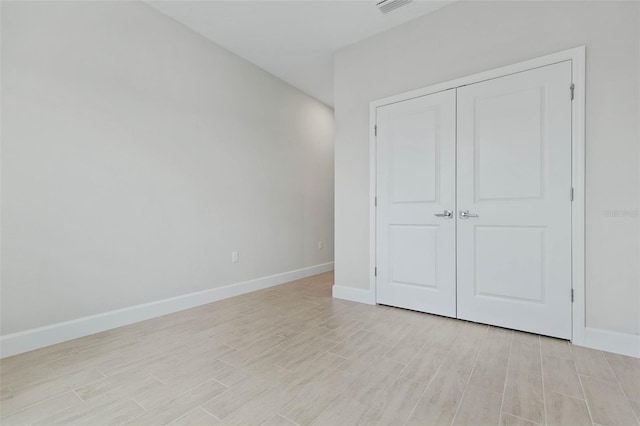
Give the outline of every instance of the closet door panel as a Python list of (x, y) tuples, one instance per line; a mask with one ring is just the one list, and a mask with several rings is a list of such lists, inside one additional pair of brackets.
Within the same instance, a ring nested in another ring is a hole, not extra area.
[[(455, 89), (380, 107), (377, 111), (377, 221), (377, 279), (377, 303), (455, 317), (456, 313), (455, 298), (455, 206)], [(444, 214), (447, 210), (453, 213), (448, 217)]]
[(459, 318), (562, 338), (571, 338), (571, 103), (570, 95), (571, 62), (567, 61), (459, 88), (457, 92), (457, 202), (459, 211), (457, 222), (457, 302)]

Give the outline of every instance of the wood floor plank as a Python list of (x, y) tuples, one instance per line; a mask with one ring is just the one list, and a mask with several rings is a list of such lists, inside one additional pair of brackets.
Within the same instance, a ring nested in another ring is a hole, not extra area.
[(424, 338), (428, 331), (432, 328), (437, 326), (443, 320), (439, 319), (437, 320), (432, 320), (420, 325), (412, 325), (404, 337), (384, 355), (386, 357), (405, 364), (408, 364), (415, 356), (427, 343), (427, 339)]
[(501, 417), (501, 423), (499, 423), (503, 426), (535, 426), (540, 424), (532, 422), (528, 420), (517, 417), (507, 413), (503, 413)]
[(330, 373), (336, 369), (346, 361), (345, 359), (336, 355), (327, 352), (317, 358), (304, 368), (301, 368), (293, 372), (288, 373), (286, 377), (282, 381), (283, 385), (292, 391), (298, 390), (309, 383), (323, 379)]
[(361, 402), (345, 397), (336, 399), (310, 424), (316, 426), (322, 426), (346, 424), (350, 425), (357, 424), (369, 407)]
[[(168, 372), (163, 377), (164, 381), (159, 385), (153, 386), (145, 392), (137, 392), (133, 397), (137, 403), (141, 405), (145, 410), (150, 410), (167, 403), (184, 392), (214, 378), (212, 373), (204, 370), (200, 375), (198, 371), (185, 371), (178, 368), (174, 373)], [(222, 371), (229, 371), (225, 369)]]
[(78, 422), (82, 424), (97, 425), (102, 424), (106, 425), (121, 424), (125, 424), (134, 419), (137, 418), (145, 412), (138, 404), (131, 400), (119, 400), (107, 405), (101, 410), (93, 410)]
[(601, 380), (586, 376), (581, 378), (588, 404), (594, 423), (601, 425), (635, 425), (639, 423), (636, 418), (631, 405), (625, 397), (618, 383), (605, 380)]
[(578, 399), (551, 391), (545, 389), (545, 400), (547, 416), (547, 421), (548, 425), (553, 426), (571, 425), (576, 426), (592, 424), (586, 404), (583, 399)]
[(66, 375), (53, 377), (43, 381), (16, 388), (12, 388), (13, 394), (13, 398), (3, 401), (1, 413), (2, 417), (8, 416), (24, 409), (32, 405), (71, 390), (80, 386), (94, 382), (104, 378), (104, 375), (95, 370), (82, 370)]
[(280, 386), (275, 386), (268, 391), (259, 394), (245, 403), (238, 409), (223, 419), (222, 424), (231, 425), (259, 425), (265, 422), (277, 414), (282, 408), (290, 403), (296, 397), (293, 393), (286, 389)]
[(565, 359), (550, 355), (543, 355), (542, 359), (543, 371), (543, 377), (545, 390), (557, 392), (580, 399), (584, 399), (583, 392), (573, 360), (569, 359)]
[(382, 394), (360, 420), (359, 425), (363, 426), (368, 425), (389, 425), (404, 424), (417, 404), (427, 385), (423, 383), (412, 381), (403, 377), (398, 377)]
[(139, 415), (145, 411), (142, 408), (130, 399), (96, 398), (79, 404), (75, 404), (63, 410), (52, 410), (49, 414), (32, 424), (41, 426), (56, 425), (67, 425), (76, 423), (93, 424), (102, 424), (102, 420), (108, 417), (113, 418), (121, 418), (125, 422)]
[(572, 351), (574, 359), (579, 375), (586, 376), (601, 380), (615, 381), (615, 376), (601, 351), (591, 349), (578, 346), (572, 346)]
[(360, 358), (369, 352), (373, 348), (377, 346), (383, 346), (378, 342), (376, 341), (374, 336), (371, 332), (364, 330), (358, 330), (358, 331), (342, 342), (334, 345), (334, 347), (330, 349), (330, 352), (343, 357), (356, 359)]
[(219, 360), (205, 358), (194, 362), (186, 363), (177, 359), (173, 365), (167, 365), (160, 369), (153, 369), (153, 376), (163, 383), (171, 385), (195, 385), (200, 383), (207, 379), (213, 378), (223, 372), (232, 369), (229, 365)]
[(489, 330), (482, 347), (470, 381), (470, 384), (501, 393), (503, 392), (507, 371), (508, 361), (513, 332), (492, 327)]
[(324, 326), (317, 326), (300, 333), (284, 341), (277, 346), (280, 350), (291, 352), (305, 345), (321, 338), (324, 338), (328, 340), (337, 341), (328, 337), (332, 334), (332, 330)]
[(27, 364), (14, 368), (0, 368), (0, 383), (2, 383), (4, 389), (12, 385), (23, 386), (41, 381), (56, 375), (53, 369), (45, 363), (37, 364), (25, 363)]
[(631, 400), (629, 402), (634, 412), (639, 423), (640, 423), (640, 403), (639, 401), (635, 401)]
[(301, 389), (293, 400), (279, 413), (299, 425), (304, 426), (311, 424), (324, 410), (332, 404), (334, 400), (340, 397), (341, 389), (332, 384), (322, 381), (316, 381), (308, 384)]
[(268, 390), (273, 385), (270, 381), (257, 376), (250, 376), (236, 384), (216, 398), (203, 405), (203, 408), (216, 417), (222, 420), (229, 415), (257, 396)]
[(416, 406), (407, 424), (412, 425), (437, 424), (450, 424), (453, 420), (474, 366), (481, 346), (481, 342), (485, 335), (486, 327), (478, 327), (474, 325), (461, 323), (454, 326), (461, 327), (460, 331), (464, 338), (457, 338), (452, 344), (446, 358), (429, 384), (422, 397)]
[(300, 346), (289, 352), (279, 361), (275, 364), (281, 367), (293, 371), (310, 363), (324, 353), (329, 351), (337, 345), (335, 342), (321, 338), (308, 343), (308, 344)]
[(4, 387), (0, 388), (0, 402), (13, 398), (13, 394), (9, 386), (2, 386)]
[(363, 328), (364, 324), (361, 320), (350, 320), (332, 329), (331, 332), (324, 336), (326, 339), (337, 342), (341, 342), (345, 340), (354, 334), (358, 331)]
[(405, 365), (389, 359), (383, 358), (380, 361), (373, 364), (367, 369), (348, 386), (345, 391), (349, 397), (365, 404), (369, 404), (378, 398), (387, 387), (393, 382)]
[(280, 415), (277, 415), (273, 416), (261, 425), (259, 426), (296, 426), (296, 424), (285, 418)]
[(74, 392), (70, 391), (59, 395), (41, 402), (27, 409), (18, 412), (2, 419), (2, 425), (21, 425), (32, 424), (75, 406), (83, 403)]
[(502, 402), (502, 393), (496, 392), (473, 385), (469, 385), (466, 389), (463, 397), (453, 422), (452, 425), (467, 425), (471, 426), (476, 425), (496, 425), (499, 423), (501, 402)]
[(157, 406), (138, 417), (130, 420), (129, 424), (134, 425), (150, 425), (167, 424), (178, 419), (195, 408), (202, 405), (228, 391), (228, 388), (216, 381), (211, 379), (171, 399), (164, 404)]
[(406, 378), (428, 384), (436, 373), (441, 365), (444, 361), (449, 350), (449, 345), (444, 345), (432, 344), (429, 342), (416, 354), (414, 358), (401, 373), (402, 376)]
[(569, 341), (543, 336), (541, 336), (540, 339), (542, 354), (545, 355), (555, 356), (559, 358), (566, 359), (573, 359), (573, 355), (571, 351), (571, 347)]
[(181, 417), (177, 419), (170, 423), (170, 426), (211, 426), (220, 424), (221, 422), (212, 415), (200, 407), (198, 407), (190, 411)]
[(631, 400), (640, 401), (640, 359), (617, 354), (605, 353), (605, 358), (611, 367), (627, 398)]
[(503, 412), (540, 424), (545, 424), (542, 369), (539, 344), (533, 340), (528, 339), (514, 339), (512, 346), (504, 393)]
[(239, 349), (235, 351), (228, 352), (218, 357), (219, 360), (227, 364), (234, 366), (240, 365), (270, 349), (278, 346), (287, 340), (281, 336), (271, 335), (267, 335), (243, 347), (243, 349)]
[(109, 398), (113, 399), (129, 397), (133, 398), (138, 395), (149, 391), (162, 385), (158, 379), (149, 375), (145, 372), (141, 372), (132, 374), (125, 372), (118, 375), (107, 377), (98, 381), (85, 385), (75, 389), (75, 393), (84, 401), (90, 400), (96, 398)]

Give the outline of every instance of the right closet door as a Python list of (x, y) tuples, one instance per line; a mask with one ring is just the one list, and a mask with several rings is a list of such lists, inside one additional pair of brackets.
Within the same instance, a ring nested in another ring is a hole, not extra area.
[(567, 61), (457, 88), (457, 314), (458, 318), (567, 339), (571, 337), (571, 62)]

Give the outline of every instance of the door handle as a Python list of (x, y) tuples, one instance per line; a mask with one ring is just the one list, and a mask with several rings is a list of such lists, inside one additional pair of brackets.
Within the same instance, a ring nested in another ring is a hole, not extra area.
[(439, 213), (433, 214), (437, 217), (442, 217), (447, 218), (449, 219), (453, 217), (453, 211), (451, 210), (446, 210), (442, 212), (444, 213)]
[(473, 217), (480, 217), (476, 214), (470, 214), (468, 210), (460, 210), (459, 213), (459, 217), (462, 219), (467, 219)]

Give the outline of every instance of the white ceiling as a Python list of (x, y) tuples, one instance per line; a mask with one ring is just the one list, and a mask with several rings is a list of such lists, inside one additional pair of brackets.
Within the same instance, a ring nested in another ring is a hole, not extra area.
[(376, 8), (376, 0), (351, 0), (331, 1), (301, 0), (277, 1), (194, 1), (188, 0), (166, 1), (148, 0), (149, 5), (182, 23), (213, 41), (332, 107), (334, 98), (333, 70), (333, 55), (336, 50), (418, 17), (449, 4), (452, 0), (437, 1), (417, 0), (385, 15)]

